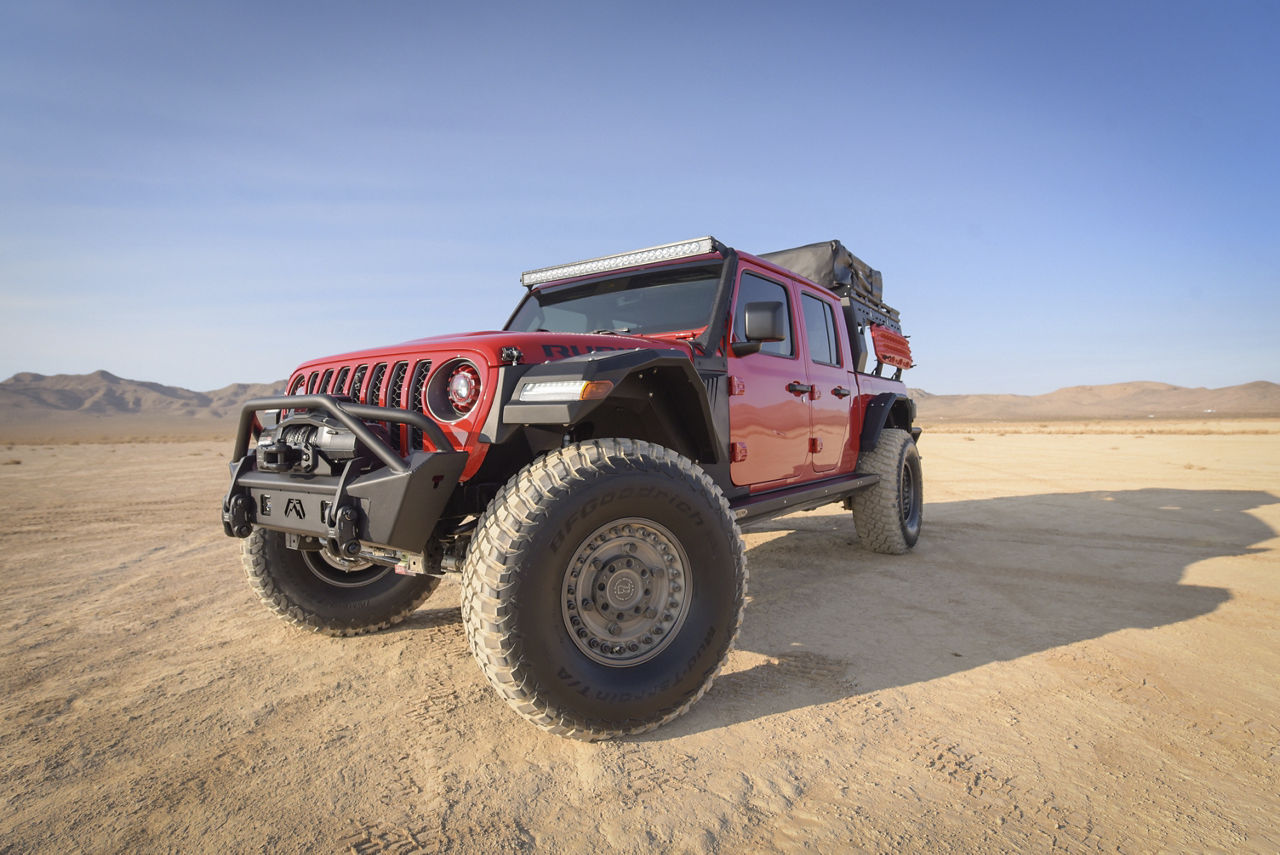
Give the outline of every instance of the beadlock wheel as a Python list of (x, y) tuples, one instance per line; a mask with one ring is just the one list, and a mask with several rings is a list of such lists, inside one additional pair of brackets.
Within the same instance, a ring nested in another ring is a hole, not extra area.
[(343, 588), (361, 588), (375, 583), (393, 571), (392, 567), (358, 559), (342, 557), (326, 546), (323, 550), (300, 551), (300, 556), (311, 573), (326, 584)]
[(627, 518), (604, 525), (588, 537), (569, 562), (562, 585), (562, 617), (574, 643), (586, 656), (602, 664), (616, 666), (638, 665), (660, 654), (677, 636), (688, 613), (691, 594), (688, 556), (673, 535), (665, 527), (644, 518)]

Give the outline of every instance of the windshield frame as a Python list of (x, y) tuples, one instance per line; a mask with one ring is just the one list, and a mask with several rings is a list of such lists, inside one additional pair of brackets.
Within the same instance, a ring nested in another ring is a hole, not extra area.
[[(524, 332), (534, 332), (530, 330), (513, 330), (511, 324), (531, 300), (540, 303), (539, 296), (592, 285), (601, 282), (655, 273), (672, 272), (702, 268), (708, 272), (708, 278), (723, 280), (725, 266), (730, 261), (722, 256), (703, 256), (680, 264), (660, 265), (611, 271), (599, 275), (555, 283), (530, 289), (516, 306), (503, 327), (503, 331)], [(658, 332), (638, 332), (625, 334), (641, 336), (666, 336), (687, 332), (695, 332), (709, 328), (718, 311), (720, 300), (719, 287), (711, 295), (704, 318), (693, 326)], [(582, 333), (552, 330), (547, 332), (573, 335)]]

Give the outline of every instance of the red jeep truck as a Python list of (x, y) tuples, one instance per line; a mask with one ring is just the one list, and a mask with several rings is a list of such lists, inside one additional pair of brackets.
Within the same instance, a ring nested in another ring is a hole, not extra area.
[(243, 539), (244, 568), (269, 608), (299, 626), (334, 635), (369, 633), (402, 621), (432, 594), (445, 571), (462, 572), (462, 612), (471, 649), (495, 690), (526, 718), (550, 732), (589, 740), (646, 731), (680, 715), (710, 687), (738, 633), (748, 581), (740, 524), (838, 501), (851, 510), (861, 544), (877, 552), (904, 553), (917, 542), (922, 520), (922, 484), (915, 410), (900, 375), (913, 361), (896, 312), (882, 301), (881, 277), (835, 240), (755, 257), (707, 237), (528, 272), (521, 277), (527, 291), (503, 330), (438, 337), (306, 362), (291, 375), (286, 396), (249, 401), (242, 410), (222, 517), (227, 534)]

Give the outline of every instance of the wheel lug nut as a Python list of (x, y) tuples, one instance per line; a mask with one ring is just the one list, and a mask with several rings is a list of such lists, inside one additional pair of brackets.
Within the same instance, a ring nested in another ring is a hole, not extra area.
[(671, 589), (673, 593), (677, 593), (681, 592), (682, 586), (676, 582), (671, 585)]
[(655, 618), (657, 614), (656, 609), (651, 607), (645, 610), (644, 614), (646, 618), (651, 619)]
[(608, 631), (613, 635), (618, 635), (621, 631), (619, 624), (613, 623), (608, 627)]
[(582, 608), (588, 611), (593, 608), (593, 603), (589, 599), (583, 598), (581, 601)]
[(647, 635), (643, 637), (642, 641), (645, 645), (649, 645), (653, 643), (653, 639), (652, 636)]
[(668, 602), (668, 609), (674, 609), (678, 608), (678, 602), (674, 599)]
[(588, 646), (593, 649), (598, 649), (600, 645), (599, 641), (595, 638), (591, 638), (588, 643)]
[(588, 634), (586, 630), (582, 628), (578, 628), (576, 633), (579, 638), (586, 638)]
[(638, 644), (634, 642), (630, 642), (626, 648), (632, 652), (636, 652), (639, 648)]
[(567, 592), (569, 595), (573, 595), (577, 592), (575, 586), (571, 585), (567, 587)]
[(606, 588), (606, 587), (605, 583), (599, 583), (597, 586), (597, 590), (603, 592)]
[(647, 567), (642, 567), (639, 573), (642, 578), (647, 578), (649, 574)]

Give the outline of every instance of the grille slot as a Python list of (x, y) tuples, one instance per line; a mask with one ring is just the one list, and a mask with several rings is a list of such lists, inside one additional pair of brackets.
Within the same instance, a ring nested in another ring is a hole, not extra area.
[(364, 400), (361, 396), (363, 381), (367, 372), (368, 366), (363, 364), (356, 367), (351, 383), (349, 395), (358, 401), (364, 404)]
[(319, 392), (324, 393), (328, 393), (330, 390), (330, 386), (333, 376), (333, 369), (326, 369), (319, 384)]
[(288, 391), (287, 395), (297, 395), (302, 393), (305, 385), (306, 379), (305, 375), (300, 375), (295, 378)]
[(386, 363), (379, 363), (374, 367), (367, 393), (367, 403), (377, 406), (382, 406), (382, 401), (383, 383), (386, 370)]
[[(414, 370), (408, 399), (405, 403), (405, 408), (416, 413), (425, 414), (423, 402), (426, 383), (431, 365), (431, 360), (422, 360), (417, 363)], [(409, 431), (409, 446), (411, 450), (423, 450), (423, 434), (422, 429), (410, 426)]]
[[(408, 366), (408, 362), (399, 362), (394, 365), (388, 385), (387, 402), (387, 407), (404, 408), (404, 404), (402, 399)], [(387, 426), (399, 451), (403, 455), (405, 446), (403, 425), (393, 424)]]
[(339, 370), (334, 383), (333, 390), (333, 394), (345, 394), (346, 384), (350, 371), (350, 366), (344, 366)]
[(312, 394), (316, 392), (316, 388), (319, 378), (319, 373), (313, 371), (310, 375), (307, 382), (307, 394)]

